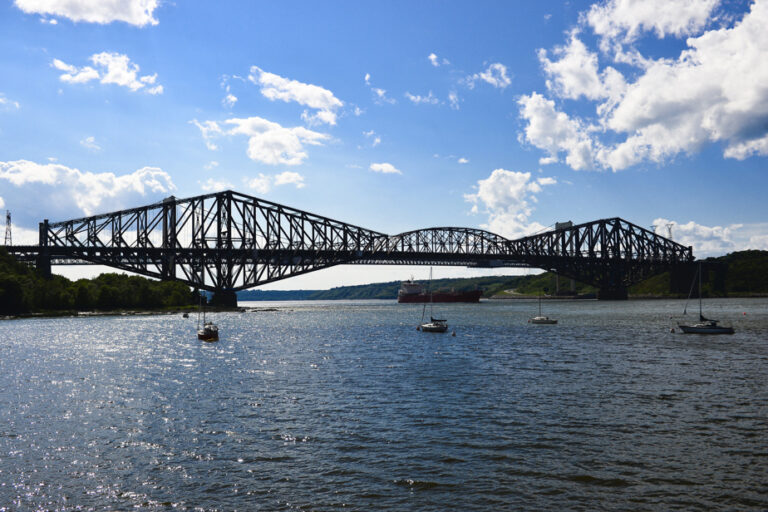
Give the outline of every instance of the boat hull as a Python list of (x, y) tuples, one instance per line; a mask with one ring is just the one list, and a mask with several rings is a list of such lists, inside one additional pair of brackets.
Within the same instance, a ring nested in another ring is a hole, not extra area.
[(544, 319), (532, 318), (529, 322), (533, 324), (547, 325), (551, 325), (556, 324), (559, 322), (557, 320), (548, 318)]
[(447, 332), (448, 326), (443, 324), (423, 324), (419, 327), (422, 332), (427, 332), (442, 333)]
[(198, 340), (206, 342), (215, 342), (219, 340), (218, 333), (218, 328), (215, 326), (211, 326), (210, 327), (208, 323), (204, 329), (198, 329), (197, 334)]
[(701, 327), (697, 326), (691, 326), (679, 325), (678, 327), (686, 334), (734, 334), (735, 330), (731, 327), (718, 327), (705, 326)]
[(440, 292), (432, 293), (430, 298), (430, 294), (425, 293), (413, 294), (404, 294), (398, 296), (398, 303), (427, 303), (431, 302), (436, 303), (478, 303), (482, 295), (482, 290), (475, 290), (464, 292)]

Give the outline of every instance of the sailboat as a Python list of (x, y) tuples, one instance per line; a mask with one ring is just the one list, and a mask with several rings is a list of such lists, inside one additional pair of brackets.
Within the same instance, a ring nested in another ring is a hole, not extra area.
[(539, 299), (538, 303), (539, 307), (539, 314), (529, 320), (529, 323), (536, 324), (557, 324), (557, 319), (552, 319), (547, 316), (542, 316), (541, 303), (541, 293), (539, 293)]
[(432, 332), (443, 333), (447, 331), (448, 327), (446, 319), (436, 319), (433, 315), (433, 307), (432, 294), (430, 289), (432, 276), (432, 269), (430, 266), (430, 274), (428, 287), (428, 291), (430, 295), (430, 321), (425, 323), (424, 319), (426, 308), (426, 303), (424, 303), (421, 322), (417, 330), (424, 332)]
[[(705, 318), (702, 313), (701, 272), (701, 264), (697, 267), (698, 281), (698, 290), (700, 311), (699, 314), (699, 322), (691, 325), (686, 325), (678, 324), (678, 326), (684, 333), (707, 334), (735, 334), (733, 327), (718, 326), (719, 321)], [(695, 275), (692, 283), (688, 298), (685, 305), (683, 315), (687, 314), (687, 307), (696, 279)]]
[[(218, 341), (218, 327), (212, 322), (206, 322), (205, 315), (205, 310), (202, 306), (202, 294), (200, 297), (200, 302), (198, 312), (198, 316), (197, 335), (198, 339), (207, 342), (214, 342)], [(200, 329), (200, 312), (201, 308), (203, 313), (203, 327)]]

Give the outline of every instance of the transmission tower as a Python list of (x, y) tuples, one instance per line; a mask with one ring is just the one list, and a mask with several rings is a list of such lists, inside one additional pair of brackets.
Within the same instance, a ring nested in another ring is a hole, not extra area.
[(4, 246), (12, 246), (12, 235), (11, 226), (12, 228), (11, 219), (11, 214), (10, 210), (6, 210), (6, 222), (5, 237), (5, 241)]
[(666, 225), (668, 232), (668, 237), (671, 241), (673, 238), (672, 228), (674, 225), (674, 223), (667, 223)]

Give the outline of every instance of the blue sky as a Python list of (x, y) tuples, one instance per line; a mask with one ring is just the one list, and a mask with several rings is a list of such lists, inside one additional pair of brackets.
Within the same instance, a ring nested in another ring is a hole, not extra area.
[[(533, 233), (564, 219), (580, 222), (616, 215), (666, 234), (671, 223), (675, 240), (692, 246), (699, 257), (749, 248), (768, 249), (765, 164), (768, 151), (767, 1), (667, 0), (576, 2), (187, 2), (64, 0), (17, 0), (0, 4), (0, 203), (13, 213), (16, 240), (31, 236), (42, 217), (57, 220), (153, 202), (170, 194), (186, 197), (226, 187), (391, 234), (427, 226), (479, 226), (512, 238)], [(422, 275), (425, 269), (355, 267), (320, 272), (270, 286), (274, 288), (322, 287)], [(438, 269), (436, 275), (471, 275), (476, 270)]]

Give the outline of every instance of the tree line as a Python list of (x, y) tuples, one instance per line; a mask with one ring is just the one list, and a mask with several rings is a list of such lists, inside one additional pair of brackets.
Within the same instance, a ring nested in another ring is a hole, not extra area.
[(4, 315), (34, 312), (71, 310), (82, 311), (100, 310), (104, 311), (126, 309), (155, 309), (197, 305), (200, 297), (186, 285), (179, 282), (162, 282), (141, 277), (112, 273), (104, 274), (92, 279), (81, 279), (73, 281), (61, 276), (55, 275), (49, 278), (44, 278), (32, 267), (16, 261), (4, 248), (0, 248), (0, 314)]

